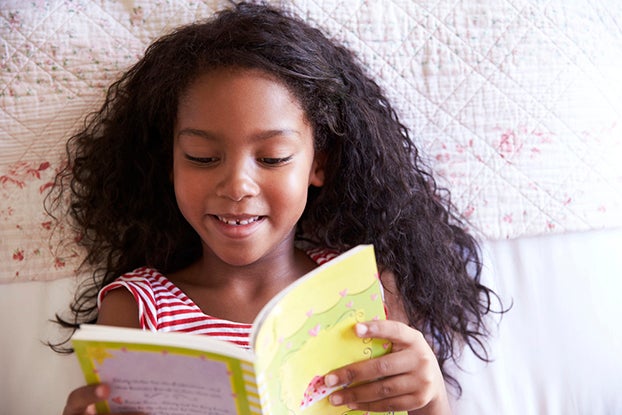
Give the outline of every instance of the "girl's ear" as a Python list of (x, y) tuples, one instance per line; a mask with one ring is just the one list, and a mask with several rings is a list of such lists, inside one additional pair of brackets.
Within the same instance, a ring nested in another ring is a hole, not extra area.
[(311, 169), (309, 180), (309, 185), (320, 187), (324, 184), (325, 176), (324, 167), (325, 169), (326, 156), (325, 152), (321, 151), (315, 153), (314, 160)]

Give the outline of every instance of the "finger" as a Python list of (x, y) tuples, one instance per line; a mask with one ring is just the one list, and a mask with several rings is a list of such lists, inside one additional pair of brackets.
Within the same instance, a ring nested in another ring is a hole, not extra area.
[(89, 385), (81, 387), (72, 391), (68, 397), (66, 405), (63, 412), (63, 415), (71, 415), (94, 414), (94, 407), (93, 403), (101, 401), (109, 397), (110, 390), (107, 384), (98, 384), (96, 385)]
[(326, 375), (324, 380), (326, 385), (330, 387), (350, 385), (368, 382), (382, 378), (389, 377), (413, 371), (415, 370), (415, 362), (409, 354), (399, 353), (390, 353), (383, 356), (350, 364), (335, 370)]
[(390, 320), (376, 320), (363, 323), (357, 323), (355, 326), (355, 332), (358, 337), (365, 338), (380, 338), (388, 340), (393, 344), (392, 350), (397, 351), (422, 341), (427, 345), (421, 332), (401, 322)]
[(427, 401), (422, 400), (420, 401), (415, 400), (412, 396), (408, 395), (399, 396), (372, 402), (354, 403), (347, 404), (347, 407), (352, 410), (356, 410), (368, 412), (380, 412), (384, 413), (386, 412), (390, 413), (402, 411), (410, 411), (420, 409), (426, 405)]
[(335, 406), (351, 404), (369, 403), (379, 401), (385, 401), (389, 399), (412, 393), (414, 378), (411, 376), (403, 375), (380, 379), (373, 382), (358, 385), (339, 390), (330, 395), (329, 400)]
[(381, 338), (386, 339), (393, 343), (392, 352), (386, 355), (369, 360), (360, 361), (329, 372), (324, 379), (326, 385), (330, 387), (343, 386), (364, 382), (405, 373), (416, 369), (420, 363), (426, 364), (425, 359), (432, 359), (434, 356), (430, 349), (425, 353), (418, 353), (415, 359), (412, 353), (399, 353), (407, 349), (418, 350), (422, 352), (430, 348), (420, 332), (400, 322), (386, 320), (355, 324), (356, 335), (362, 338)]

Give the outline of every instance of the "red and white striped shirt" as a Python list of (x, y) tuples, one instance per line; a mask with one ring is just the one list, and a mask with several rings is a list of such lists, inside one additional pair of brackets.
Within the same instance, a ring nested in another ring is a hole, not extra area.
[[(143, 330), (170, 332), (187, 332), (195, 334), (205, 334), (226, 341), (234, 343), (245, 348), (249, 348), (251, 324), (243, 323), (220, 319), (206, 314), (184, 293), (175, 285), (157, 270), (147, 267), (142, 267), (125, 274), (103, 288), (98, 295), (98, 307), (106, 294), (112, 290), (123, 287), (130, 291), (137, 303), (140, 325)], [(315, 248), (307, 251), (307, 255), (319, 265), (323, 264), (337, 256), (336, 252), (321, 248)]]

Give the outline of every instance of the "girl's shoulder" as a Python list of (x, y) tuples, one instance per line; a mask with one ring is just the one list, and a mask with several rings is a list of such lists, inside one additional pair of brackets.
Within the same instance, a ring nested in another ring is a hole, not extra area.
[(101, 304), (102, 299), (111, 291), (120, 287), (124, 287), (134, 294), (141, 292), (151, 296), (156, 292), (162, 290), (170, 290), (175, 287), (172, 282), (168, 280), (165, 276), (156, 269), (145, 266), (123, 274), (110, 283), (104, 286), (100, 291), (98, 295), (98, 303)]
[(163, 274), (158, 271), (157, 269), (146, 266), (144, 266), (135, 269), (129, 272), (125, 273), (118, 277), (115, 281), (121, 280), (134, 281), (143, 279), (148, 280), (158, 280), (162, 278), (165, 278)]
[(123, 274), (116, 279), (111, 283), (109, 285), (124, 283), (140, 283), (152, 286), (157, 286), (161, 285), (165, 286), (172, 285), (172, 282), (158, 270), (147, 266), (144, 266)]

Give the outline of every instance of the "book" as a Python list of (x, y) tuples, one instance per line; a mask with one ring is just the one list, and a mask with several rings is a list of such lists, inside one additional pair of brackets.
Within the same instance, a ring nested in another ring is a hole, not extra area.
[(386, 318), (382, 290), (372, 245), (360, 245), (319, 266), (287, 287), (264, 306), (253, 323), (250, 342), (251, 351), (204, 335), (181, 333), (152, 332), (135, 329), (96, 325), (82, 325), (72, 338), (73, 347), (88, 384), (105, 382), (111, 386), (110, 400), (97, 404), (98, 413), (141, 411), (153, 415), (333, 415), (364, 413), (343, 407), (334, 407), (328, 401), (328, 395), (334, 391), (323, 384), (323, 375), (347, 364), (382, 355), (390, 351), (390, 343), (381, 339), (360, 339), (354, 333), (353, 326), (358, 322)]

